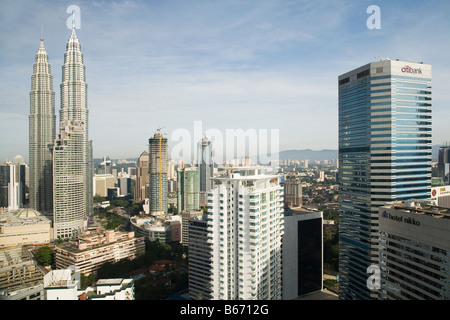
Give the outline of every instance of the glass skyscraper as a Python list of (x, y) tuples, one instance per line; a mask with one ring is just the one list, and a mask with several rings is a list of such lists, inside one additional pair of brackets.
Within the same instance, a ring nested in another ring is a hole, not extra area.
[(212, 142), (205, 135), (198, 144), (197, 157), (197, 165), (199, 169), (199, 179), (200, 203), (205, 204), (207, 200), (207, 195), (210, 190), (214, 187), (213, 183), (214, 173), (214, 162), (213, 157)]
[(378, 207), (393, 200), (429, 199), (431, 191), (431, 164), (432, 156), (431, 115), (431, 65), (386, 59), (368, 64), (339, 76), (339, 178), (340, 250), (339, 275), (340, 299), (373, 299), (378, 295), (367, 287), (368, 274), (366, 269), (373, 264), (378, 264)]
[(164, 138), (159, 128), (158, 131), (153, 137), (149, 139), (149, 180), (150, 212), (151, 214), (164, 215), (167, 213), (167, 180), (168, 158), (168, 145), (167, 138)]
[(177, 171), (177, 208), (180, 215), (182, 211), (191, 211), (200, 209), (199, 200), (199, 171), (197, 167), (179, 168)]

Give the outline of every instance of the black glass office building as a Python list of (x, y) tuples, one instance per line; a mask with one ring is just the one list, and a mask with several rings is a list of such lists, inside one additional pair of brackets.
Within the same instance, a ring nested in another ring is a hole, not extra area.
[(371, 265), (378, 264), (378, 208), (387, 202), (414, 199), (429, 199), (431, 190), (432, 133), (431, 128), (431, 65), (386, 59), (381, 61), (370, 63), (342, 75), (338, 77), (339, 99), (339, 208), (340, 219), (339, 294), (340, 299), (375, 299), (378, 294), (367, 287), (368, 274), (366, 269)]

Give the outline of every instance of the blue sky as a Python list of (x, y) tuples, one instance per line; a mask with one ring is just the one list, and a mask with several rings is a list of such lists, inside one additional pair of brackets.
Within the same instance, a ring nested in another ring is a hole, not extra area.
[[(201, 121), (204, 129), (279, 129), (280, 149), (337, 149), (337, 76), (369, 62), (387, 58), (430, 63), (433, 69), (433, 144), (450, 141), (450, 80), (450, 65), (447, 60), (450, 49), (450, 1), (370, 1), (218, 0), (94, 1), (2, 1), (0, 13), (0, 162), (19, 154), (28, 160), (28, 123), (32, 68), (43, 25), (45, 44), (52, 69), (56, 101), (55, 108), (59, 116), (59, 88), (65, 47), (70, 34), (65, 22), (70, 16), (65, 10), (71, 5), (79, 5), (81, 12), (81, 27), (77, 32), (83, 50), (88, 88), (89, 133), (94, 145), (94, 158), (108, 155), (112, 158), (137, 157), (147, 148), (148, 139), (161, 126), (169, 138), (177, 128), (193, 131), (194, 121)], [(378, 5), (381, 10), (381, 30), (369, 30), (365, 22), (371, 15), (365, 12), (370, 5)]]

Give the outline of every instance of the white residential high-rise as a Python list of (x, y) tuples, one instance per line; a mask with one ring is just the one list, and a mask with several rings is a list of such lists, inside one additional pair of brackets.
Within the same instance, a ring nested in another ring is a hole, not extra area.
[(93, 178), (92, 141), (88, 141), (87, 85), (85, 79), (85, 69), (81, 47), (74, 29), (73, 29), (67, 45), (62, 68), (60, 123), (60, 133), (55, 141), (53, 154), (54, 198), (54, 211), (55, 237), (62, 238), (76, 236), (84, 222), (91, 214), (93, 210)]
[(208, 241), (211, 245), (211, 276), (210, 283), (213, 300), (278, 300), (282, 298), (282, 261), (281, 250), (282, 236), (284, 231), (283, 188), (280, 184), (280, 177), (276, 175), (267, 175), (262, 172), (263, 167), (234, 168), (229, 177), (215, 178), (216, 187), (208, 193)]
[(42, 37), (36, 56), (33, 71), (30, 95), (29, 138), (29, 161), (30, 167), (29, 172), (30, 176), (29, 185), (29, 189), (30, 207), (35, 209), (43, 213), (51, 213), (53, 205), (52, 158), (52, 146), (56, 135), (55, 94), (53, 90), (53, 80), (46, 50), (43, 43)]
[(56, 140), (53, 153), (54, 164), (53, 168), (54, 182), (54, 213), (53, 217), (55, 238), (70, 238), (79, 235), (86, 227), (87, 216), (86, 209), (86, 167), (87, 165), (84, 151), (86, 147), (86, 137), (83, 123), (72, 121), (66, 121), (65, 126), (61, 125), (60, 131)]

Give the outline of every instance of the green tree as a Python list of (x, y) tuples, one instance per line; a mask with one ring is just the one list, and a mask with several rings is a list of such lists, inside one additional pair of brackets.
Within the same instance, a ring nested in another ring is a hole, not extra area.
[(96, 196), (98, 195), (94, 196), (94, 203), (100, 203), (104, 201), (106, 201), (106, 197)]
[(81, 289), (84, 290), (89, 286), (93, 284), (96, 280), (95, 274), (93, 273), (92, 273), (87, 276), (86, 276), (82, 273), (80, 277), (81, 285)]
[(324, 209), (323, 212), (324, 219), (329, 220), (334, 220), (336, 224), (338, 223), (339, 219), (339, 211), (336, 209)]
[(105, 228), (109, 230), (114, 230), (125, 223), (125, 219), (116, 215), (112, 214), (107, 217), (107, 222)]
[(117, 200), (113, 200), (112, 199), (111, 204), (118, 207), (125, 207), (129, 206), (130, 202), (126, 200), (116, 199)]
[(339, 262), (339, 243), (338, 232), (333, 233), (328, 230), (325, 230), (324, 235), (324, 264), (335, 271), (338, 271), (339, 267), (338, 268)]
[(35, 252), (35, 256), (39, 262), (45, 266), (48, 266), (52, 264), (53, 260), (53, 249), (47, 246), (45, 246), (40, 248)]
[(130, 215), (135, 215), (139, 214), (140, 210), (141, 210), (141, 206), (139, 204), (135, 203), (133, 204), (129, 207), (130, 213)]

